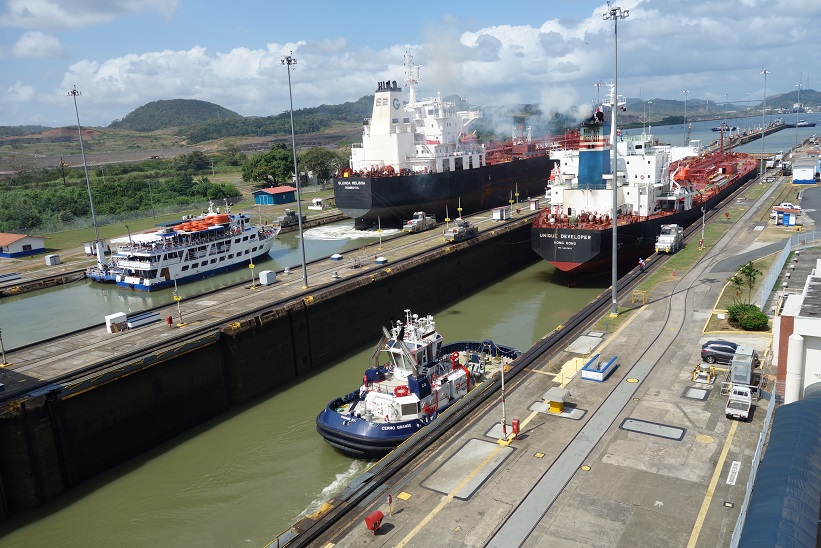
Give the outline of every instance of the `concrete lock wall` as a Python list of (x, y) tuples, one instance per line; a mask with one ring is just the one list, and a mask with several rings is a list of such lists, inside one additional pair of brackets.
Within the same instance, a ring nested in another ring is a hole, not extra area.
[(530, 248), (530, 223), (433, 251), (429, 256), (371, 271), (370, 275), (326, 288), (318, 287), (313, 295), (227, 324), (200, 340), (176, 345), (84, 381), (43, 391), (42, 395), (14, 402), (0, 412), (0, 520), (16, 512), (37, 507), (90, 478), (232, 407), (258, 397), (380, 338), (381, 327), (401, 318), (406, 307), (421, 315), (429, 313), (538, 259)]

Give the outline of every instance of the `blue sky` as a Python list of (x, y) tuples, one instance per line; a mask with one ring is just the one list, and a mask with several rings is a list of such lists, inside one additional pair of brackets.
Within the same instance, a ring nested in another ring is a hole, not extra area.
[[(379, 2), (363, 0), (349, 2), (314, 0), (308, 2), (181, 0), (0, 0), (0, 125), (66, 126), (76, 122), (68, 91), (75, 86), (84, 94), (78, 99), (82, 125), (104, 126), (152, 100), (184, 98), (210, 101), (245, 115), (266, 116), (288, 110), (287, 74), (279, 59), (292, 50), (298, 61), (292, 79), (295, 108), (353, 101), (374, 91), (378, 80), (402, 80), (403, 53), (410, 51), (421, 68), (421, 96), (458, 94), (479, 105), (538, 103), (548, 111), (565, 111), (596, 99), (595, 82), (613, 80), (614, 22), (601, 19), (607, 3), (586, 0), (446, 1)], [(767, 67), (767, 95), (801, 89), (821, 89), (821, 70), (815, 73), (821, 47), (817, 32), (821, 16), (821, 3), (814, 0), (627, 0), (613, 4), (629, 12), (629, 18), (619, 21), (619, 92), (630, 97), (677, 99), (697, 99), (762, 100), (764, 93), (763, 67)]]

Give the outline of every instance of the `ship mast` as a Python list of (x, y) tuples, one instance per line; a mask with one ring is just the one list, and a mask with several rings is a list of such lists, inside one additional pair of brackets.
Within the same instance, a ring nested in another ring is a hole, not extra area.
[(413, 65), (413, 55), (408, 51), (405, 52), (405, 80), (408, 85), (409, 93), (409, 101), (408, 106), (411, 107), (416, 104), (416, 88), (420, 78), (420, 71), (421, 65)]

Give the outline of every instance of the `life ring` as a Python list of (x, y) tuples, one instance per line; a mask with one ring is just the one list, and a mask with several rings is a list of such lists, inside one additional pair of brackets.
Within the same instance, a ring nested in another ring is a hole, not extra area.
[(644, 180), (643, 179), (645, 178), (643, 174), (640, 176), (640, 179)]
[(394, 395), (397, 397), (401, 397), (409, 395), (410, 393), (409, 387), (406, 385), (399, 385), (401, 386), (396, 386), (394, 389)]

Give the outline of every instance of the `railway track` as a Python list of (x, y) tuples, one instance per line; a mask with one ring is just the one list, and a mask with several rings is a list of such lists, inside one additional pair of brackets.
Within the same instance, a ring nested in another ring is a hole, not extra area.
[[(306, 547), (319, 539), (330, 542), (338, 535), (361, 522), (360, 505), (392, 486), (401, 485), (406, 478), (414, 476), (425, 463), (441, 450), (445, 440), (451, 440), (470, 429), (498, 404), (497, 394), (501, 389), (501, 381), (495, 380), (484, 384), (472, 392), (436, 422), (427, 427), (373, 466), (350, 487), (336, 498), (329, 502), (325, 511), (303, 520), (277, 538), (270, 546)], [(567, 344), (589, 329), (611, 307), (611, 296), (609, 288), (553, 331), (544, 337), (518, 359), (505, 377), (506, 391), (512, 391), (525, 383), (535, 374), (533, 370), (551, 362)], [(644, 339), (645, 345), (637, 360), (645, 359), (662, 339), (674, 340), (681, 332), (685, 321), (683, 301), (688, 297), (692, 286), (685, 286), (679, 291), (678, 287), (667, 299), (663, 327)], [(644, 274), (635, 269), (618, 280), (617, 289), (620, 299), (631, 292), (645, 276), (671, 259), (668, 255), (657, 255), (648, 265)], [(714, 209), (705, 213), (705, 222), (722, 213), (745, 190), (753, 183), (753, 179), (728, 196)], [(692, 244), (700, 236), (701, 227), (695, 224), (685, 230), (685, 242)], [(719, 260), (717, 253), (700, 260), (699, 265), (702, 272)], [(674, 309), (672, 305), (674, 298), (681, 306)], [(678, 285), (686, 283), (683, 277)]]

